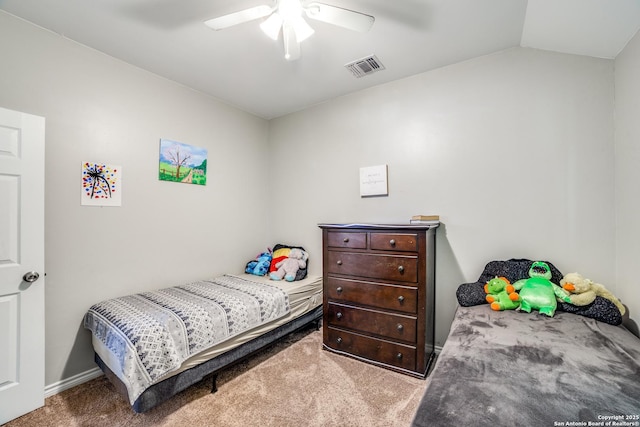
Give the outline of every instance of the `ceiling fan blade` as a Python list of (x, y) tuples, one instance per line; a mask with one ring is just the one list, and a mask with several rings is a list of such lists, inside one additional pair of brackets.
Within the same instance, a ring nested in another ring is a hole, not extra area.
[(273, 8), (267, 5), (261, 5), (237, 12), (210, 19), (204, 22), (206, 25), (215, 30), (220, 30), (239, 24), (247, 22), (270, 15), (274, 10)]
[(283, 31), (284, 46), (285, 52), (285, 59), (289, 61), (293, 61), (300, 58), (300, 45), (297, 39), (294, 27), (284, 22), (282, 29)]
[(320, 3), (309, 3), (305, 8), (305, 13), (309, 18), (335, 25), (352, 30), (360, 32), (367, 32), (371, 27), (376, 19), (372, 16), (351, 10)]

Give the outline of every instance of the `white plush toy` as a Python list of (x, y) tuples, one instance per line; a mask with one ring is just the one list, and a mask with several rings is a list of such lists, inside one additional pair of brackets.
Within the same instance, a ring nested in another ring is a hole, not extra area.
[(595, 300), (596, 296), (600, 296), (612, 302), (620, 311), (621, 315), (625, 315), (625, 308), (617, 298), (601, 284), (593, 282), (589, 279), (585, 278), (578, 273), (568, 273), (561, 279), (560, 284), (565, 290), (571, 294), (570, 298), (573, 304), (579, 306), (583, 306), (591, 303)]
[(273, 280), (280, 280), (284, 279), (290, 282), (295, 280), (296, 274), (299, 269), (306, 267), (306, 261), (308, 258), (308, 254), (303, 250), (296, 248), (292, 248), (287, 258), (275, 264), (277, 270), (270, 273), (270, 278)]

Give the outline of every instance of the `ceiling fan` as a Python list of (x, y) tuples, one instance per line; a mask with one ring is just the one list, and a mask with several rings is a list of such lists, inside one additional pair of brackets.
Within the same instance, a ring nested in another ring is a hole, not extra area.
[(304, 19), (303, 14), (312, 19), (360, 32), (367, 32), (374, 23), (375, 17), (363, 13), (321, 3), (313, 2), (307, 4), (302, 0), (275, 0), (272, 6), (266, 5), (261, 5), (207, 20), (205, 24), (215, 30), (221, 30), (229, 27), (261, 18), (268, 17), (260, 25), (261, 29), (273, 40), (277, 40), (282, 31), (286, 59), (291, 61), (300, 58), (300, 42), (311, 36), (314, 32), (313, 28)]

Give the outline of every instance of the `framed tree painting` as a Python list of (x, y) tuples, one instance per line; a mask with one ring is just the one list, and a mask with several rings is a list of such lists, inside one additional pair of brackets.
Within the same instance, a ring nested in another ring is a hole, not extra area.
[(159, 180), (193, 184), (200, 185), (206, 185), (207, 159), (207, 149), (194, 146), (166, 139), (160, 139)]

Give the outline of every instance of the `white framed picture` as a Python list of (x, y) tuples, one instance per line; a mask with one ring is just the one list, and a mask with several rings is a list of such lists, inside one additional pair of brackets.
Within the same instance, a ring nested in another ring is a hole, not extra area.
[(377, 165), (379, 166), (360, 167), (360, 193), (361, 197), (380, 196), (384, 196), (388, 195), (388, 180), (387, 182), (388, 169), (387, 165)]

